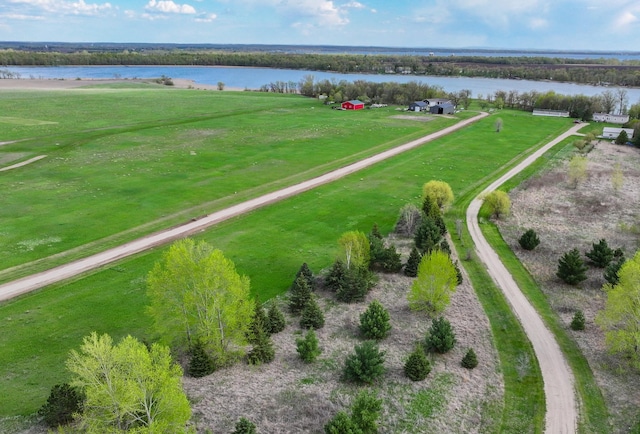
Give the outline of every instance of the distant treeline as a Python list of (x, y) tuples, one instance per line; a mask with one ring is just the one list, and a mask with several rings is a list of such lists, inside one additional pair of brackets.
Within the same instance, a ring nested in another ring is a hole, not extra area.
[(456, 76), (557, 81), (598, 85), (605, 84), (610, 85), (640, 87), (640, 61), (632, 60), (622, 61), (610, 58), (580, 59), (547, 57), (435, 56), (387, 55), (256, 52), (231, 52), (223, 50), (155, 50), (139, 49), (117, 51), (93, 51), (85, 50), (70, 52), (5, 49), (0, 51), (0, 66), (60, 66), (83, 65), (147, 65), (234, 66), (331, 71), (343, 73), (402, 74), (441, 76)]

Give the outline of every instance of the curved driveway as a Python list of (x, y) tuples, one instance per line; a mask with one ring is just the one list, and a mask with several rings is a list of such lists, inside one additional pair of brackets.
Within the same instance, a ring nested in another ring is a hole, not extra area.
[(481, 197), (497, 188), (505, 182), (531, 164), (553, 146), (571, 135), (575, 134), (585, 124), (581, 124), (573, 127), (538, 150), (493, 183), (474, 199), (467, 210), (467, 224), (477, 250), (477, 254), (486, 266), (491, 277), (502, 290), (530, 340), (539, 363), (543, 378), (546, 404), (545, 433), (550, 434), (576, 433), (577, 429), (577, 414), (573, 374), (566, 361), (563, 354), (552, 333), (547, 329), (539, 315), (519, 289), (511, 275), (483, 236), (478, 223), (478, 213), (482, 203)]
[(198, 232), (223, 221), (295, 195), (343, 177), (379, 162), (434, 140), (466, 126), (488, 115), (483, 112), (478, 115), (436, 132), (365, 159), (317, 177), (238, 204), (177, 227), (152, 234), (94, 255), (78, 260), (17, 280), (0, 285), (0, 302), (51, 284), (56, 283), (132, 255), (192, 234)]

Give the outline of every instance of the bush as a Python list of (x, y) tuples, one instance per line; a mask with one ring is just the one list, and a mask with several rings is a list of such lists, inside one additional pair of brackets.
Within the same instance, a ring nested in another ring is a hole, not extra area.
[(536, 232), (532, 229), (528, 229), (519, 239), (519, 243), (522, 248), (526, 250), (532, 250), (539, 245), (540, 241), (538, 236)]
[(356, 345), (354, 349), (354, 353), (348, 356), (345, 363), (344, 376), (346, 380), (359, 383), (371, 384), (384, 374), (384, 352), (379, 350), (378, 347), (374, 341), (366, 341), (360, 345)]
[(52, 388), (49, 396), (45, 404), (39, 409), (38, 413), (44, 420), (45, 424), (49, 427), (53, 428), (71, 423), (73, 419), (74, 414), (82, 411), (84, 396), (79, 390), (66, 383), (54, 385)]
[(478, 362), (476, 354), (472, 348), (469, 348), (467, 352), (463, 358), (461, 362), (461, 365), (465, 368), (469, 369), (473, 369), (478, 366)]
[(374, 299), (369, 305), (366, 311), (360, 315), (360, 329), (364, 336), (368, 339), (380, 340), (386, 337), (391, 328), (390, 322), (390, 316), (388, 312), (380, 302)]
[(443, 354), (451, 350), (454, 346), (456, 342), (456, 337), (450, 322), (443, 317), (432, 319), (432, 324), (427, 334), (425, 342), (427, 350)]
[(266, 330), (270, 334), (275, 334), (281, 332), (286, 326), (286, 320), (284, 315), (275, 303), (271, 303), (268, 309), (267, 315)]
[(585, 317), (582, 311), (581, 310), (577, 310), (574, 315), (570, 325), (571, 329), (575, 331), (580, 331), (585, 329), (585, 325), (586, 321)]
[(302, 276), (298, 276), (300, 277), (296, 278), (290, 290), (289, 303), (289, 308), (292, 313), (296, 315), (301, 313), (311, 298), (312, 296), (311, 288), (306, 279)]
[(301, 328), (306, 329), (319, 329), (323, 327), (325, 323), (325, 319), (323, 314), (318, 305), (316, 300), (312, 297), (309, 301), (306, 306), (302, 312), (300, 323)]
[(351, 418), (355, 425), (365, 434), (373, 434), (378, 432), (378, 423), (377, 423), (382, 407), (382, 402), (373, 391), (362, 390), (356, 397), (351, 407)]
[(598, 243), (593, 243), (591, 251), (585, 253), (585, 256), (591, 260), (591, 261), (596, 267), (603, 268), (607, 267), (610, 264), (614, 257), (614, 251), (608, 245), (605, 239), (600, 239)]
[(417, 248), (414, 246), (411, 251), (404, 270), (405, 275), (412, 277), (416, 277), (417, 275), (418, 269), (422, 256)]
[(423, 349), (421, 346), (417, 346), (415, 350), (410, 354), (404, 366), (404, 372), (407, 377), (413, 381), (421, 381), (425, 379), (431, 371), (431, 365), (425, 354)]
[(579, 251), (577, 249), (573, 249), (566, 253), (560, 258), (556, 275), (567, 284), (575, 285), (587, 279), (586, 272), (587, 268), (581, 258)]
[(347, 413), (343, 411), (339, 411), (324, 427), (325, 434), (363, 434), (362, 430), (357, 427), (355, 423)]
[(296, 339), (296, 348), (298, 353), (300, 357), (304, 362), (309, 363), (314, 362), (321, 353), (319, 346), (319, 342), (316, 334), (313, 329), (309, 329), (306, 334), (304, 338), (300, 338)]
[(242, 416), (235, 425), (235, 430), (231, 434), (256, 434), (257, 432), (256, 425), (247, 419)]
[(463, 275), (460, 268), (457, 259), (453, 264), (455, 269), (457, 282), (457, 285), (461, 285), (463, 282)]
[(188, 374), (192, 377), (198, 378), (206, 376), (214, 372), (216, 368), (214, 360), (206, 350), (204, 343), (198, 339), (193, 344), (191, 348), (191, 356), (188, 367)]

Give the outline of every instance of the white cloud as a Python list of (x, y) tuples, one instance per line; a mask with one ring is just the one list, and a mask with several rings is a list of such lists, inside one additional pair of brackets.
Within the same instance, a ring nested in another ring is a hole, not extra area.
[(312, 25), (319, 24), (319, 25), (338, 26), (347, 24), (349, 21), (344, 10), (335, 6), (334, 1), (324, 0), (306, 0), (290, 1), (284, 0), (278, 4), (277, 9), (281, 14), (296, 18), (296, 22), (310, 20)]
[(145, 10), (152, 12), (161, 13), (188, 14), (196, 14), (195, 8), (190, 5), (186, 4), (177, 4), (171, 0), (150, 0), (145, 7)]
[(204, 22), (206, 23), (214, 21), (216, 18), (217, 20), (217, 15), (215, 14), (202, 14), (195, 18), (196, 23), (197, 22)]
[(614, 28), (626, 28), (632, 24), (638, 21), (638, 16), (630, 11), (624, 11), (617, 17), (614, 23)]
[(542, 18), (533, 18), (529, 20), (529, 27), (532, 29), (539, 29), (548, 27), (549, 24), (547, 20)]
[(79, 0), (75, 2), (51, 0), (9, 0), (9, 3), (29, 6), (34, 9), (52, 13), (70, 15), (99, 15), (104, 12), (112, 10), (113, 6), (109, 3), (87, 3), (83, 0)]
[(343, 9), (344, 8), (362, 9), (366, 8), (366, 6), (359, 2), (355, 1), (352, 1), (342, 5)]

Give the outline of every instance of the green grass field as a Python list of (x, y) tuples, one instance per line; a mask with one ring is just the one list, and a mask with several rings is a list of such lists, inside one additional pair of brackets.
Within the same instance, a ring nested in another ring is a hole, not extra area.
[[(200, 235), (234, 261), (239, 271), (251, 278), (253, 295), (263, 300), (285, 292), (301, 263), (306, 261), (316, 273), (331, 264), (337, 249), (337, 238), (345, 231), (357, 229), (367, 232), (377, 222), (384, 234), (392, 229), (401, 206), (408, 202), (418, 203), (422, 184), (431, 179), (446, 180), (458, 197), (457, 204), (463, 204), (506, 167), (570, 126), (567, 119), (539, 119), (527, 113), (504, 111), (499, 114), (505, 123), (502, 132), (495, 133), (492, 116), (463, 130), (333, 183), (219, 225)], [(0, 388), (6, 392), (0, 398), (0, 416), (32, 413), (44, 402), (51, 386), (66, 379), (63, 363), (69, 350), (78, 346), (83, 336), (94, 330), (112, 334), (115, 338), (127, 334), (150, 339), (149, 320), (144, 314), (145, 297), (144, 278), (163, 249), (158, 249), (69, 282), (45, 289), (0, 306), (0, 345), (10, 350), (0, 353)], [(305, 152), (296, 153), (294, 144), (280, 144), (289, 137), (299, 137), (320, 119), (325, 119), (327, 127), (312, 140), (316, 146), (343, 138), (342, 160), (346, 162), (442, 127), (445, 123), (402, 121), (388, 118), (396, 113), (370, 110), (354, 113), (334, 112), (302, 98), (237, 94), (227, 98), (256, 98), (264, 105), (263, 134), (251, 134), (255, 113), (225, 116), (230, 125), (242, 124), (250, 139), (242, 140), (242, 128), (234, 133), (236, 144), (229, 142), (230, 151), (243, 153), (234, 147), (252, 147), (234, 162), (240, 166), (254, 153), (264, 148), (289, 148), (293, 157), (283, 149), (278, 154), (294, 178), (335, 167), (334, 161), (322, 152), (307, 157)], [(531, 351), (518, 333), (507, 333), (516, 344), (496, 335), (510, 395), (503, 416), (504, 432), (513, 432), (524, 427), (526, 431), (536, 431), (543, 416), (543, 400), (537, 392), (541, 386), (535, 359), (530, 360), (531, 372), (523, 377), (514, 371), (516, 362)], [(60, 155), (71, 155), (75, 158), (102, 150), (106, 162), (125, 149), (132, 151), (135, 143), (145, 142), (149, 153), (154, 151), (147, 129), (140, 129), (141, 139), (135, 131), (96, 139), (102, 146), (92, 146), (93, 139), (84, 141), (78, 131), (72, 134), (73, 138)], [(100, 196), (85, 204), (87, 230), (98, 230), (92, 207), (125, 207), (120, 211), (128, 220), (126, 195), (116, 190), (110, 199)], [(293, 113), (288, 134), (275, 139), (266, 134), (270, 127), (268, 116), (290, 106), (290, 100), (307, 108)], [(507, 308), (498, 300), (491, 316), (494, 334), (513, 326), (513, 317), (500, 310)], [(213, 100), (224, 93), (215, 94), (173, 90), (163, 95), (175, 105), (182, 97), (186, 101), (204, 95)], [(234, 184), (220, 181), (227, 188), (232, 185), (244, 198), (254, 195), (256, 188), (239, 177)], [(274, 189), (283, 173), (277, 165), (262, 171), (271, 182), (267, 188)], [(143, 212), (128, 209), (139, 222), (126, 227), (145, 223)], [(33, 183), (44, 166), (35, 165), (29, 169)], [(55, 250), (23, 255), (22, 261), (31, 260)], [(97, 164), (83, 182), (93, 182), (90, 175), (102, 176)], [(27, 220), (18, 225), (25, 235), (34, 222)], [(299, 159), (309, 159), (307, 168), (295, 170)], [(160, 129), (185, 132), (184, 124)], [(336, 116), (343, 121), (338, 128), (329, 128)], [(362, 129), (372, 129), (371, 134), (359, 144), (359, 137), (368, 133)], [(221, 129), (225, 124), (219, 119), (216, 126), (198, 128)], [(54, 233), (42, 232), (39, 237), (62, 237)], [(139, 118), (152, 123), (149, 114), (143, 113)], [(191, 185), (193, 178), (183, 181), (178, 178), (175, 182)], [(158, 132), (152, 136), (163, 143), (163, 135)], [(159, 152), (169, 152), (171, 145), (167, 143)], [(57, 124), (37, 126), (41, 128), (59, 128)], [(172, 164), (165, 162), (162, 170), (171, 170)], [(506, 356), (502, 353), (512, 345), (514, 349)], [(142, 183), (140, 189), (148, 188), (154, 183)], [(78, 200), (75, 211), (83, 209)], [(87, 242), (79, 235), (76, 242)], [(118, 141), (126, 137), (131, 139), (125, 143)], [(176, 113), (183, 113), (184, 108), (176, 108)], [(196, 149), (196, 155), (208, 146)], [(44, 118), (32, 113), (31, 118)]]

